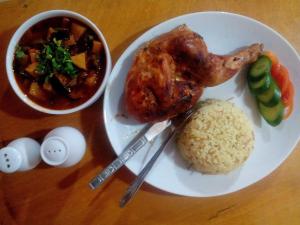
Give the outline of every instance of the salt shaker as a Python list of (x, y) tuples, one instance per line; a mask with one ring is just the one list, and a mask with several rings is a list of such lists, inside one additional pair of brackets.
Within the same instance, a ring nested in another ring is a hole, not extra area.
[(41, 145), (41, 149), (40, 153), (43, 161), (48, 164), (53, 166), (64, 167), (69, 167), (74, 165), (80, 161), (84, 155), (86, 148), (86, 142), (84, 137), (80, 131), (72, 127), (66, 126), (56, 128), (48, 133), (44, 139), (43, 143)]
[(33, 139), (25, 137), (14, 140), (5, 147), (0, 150), (0, 170), (5, 173), (12, 173), (18, 171), (25, 171), (30, 170), (37, 166), (41, 162), (40, 149), (40, 144)]

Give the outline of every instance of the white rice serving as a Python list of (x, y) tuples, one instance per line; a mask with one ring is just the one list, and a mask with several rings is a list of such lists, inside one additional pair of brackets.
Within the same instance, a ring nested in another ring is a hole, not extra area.
[(242, 165), (250, 155), (254, 145), (254, 134), (252, 125), (242, 110), (238, 108), (231, 102), (218, 100), (207, 100), (193, 115), (182, 131), (177, 140), (177, 145), (183, 157), (198, 171), (211, 174), (226, 173)]

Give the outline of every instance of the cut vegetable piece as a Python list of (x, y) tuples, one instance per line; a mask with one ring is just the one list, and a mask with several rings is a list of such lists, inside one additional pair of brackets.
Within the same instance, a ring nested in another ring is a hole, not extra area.
[(291, 81), (289, 81), (288, 86), (285, 92), (282, 93), (282, 97), (281, 97), (283, 102), (285, 106), (288, 106), (292, 104), (293, 102), (295, 91), (294, 92), (294, 87)]
[(32, 63), (25, 68), (25, 71), (31, 75), (31, 76), (36, 77), (39, 75), (36, 73), (36, 69), (38, 64), (39, 63), (35, 62), (33, 63)]
[(37, 82), (32, 82), (29, 89), (29, 94), (34, 97), (40, 100), (45, 100), (46, 98), (44, 93), (39, 86)]
[(70, 79), (64, 75), (62, 74), (55, 74), (55, 76), (61, 84), (61, 85), (65, 87), (69, 85), (68, 84), (70, 81)]
[(98, 77), (96, 73), (89, 73), (87, 79), (86, 77), (85, 84), (90, 87), (91, 87), (97, 84)]
[(278, 104), (279, 101), (281, 101), (281, 92), (280, 90), (272, 78), (271, 79), (270, 87), (267, 90), (262, 93), (257, 95), (257, 99), (262, 103), (265, 105), (270, 107), (275, 105)]
[(54, 28), (50, 27), (49, 28), (47, 34), (47, 40), (51, 40), (50, 39), (53, 33), (57, 32), (56, 31)]
[(273, 65), (279, 63), (278, 56), (277, 58), (276, 54), (270, 51), (264, 51), (263, 54), (264, 55), (266, 56), (271, 60), (272, 64)]
[(71, 33), (74, 35), (75, 41), (78, 41), (83, 34), (86, 30), (86, 28), (76, 23), (72, 23), (71, 28)]
[(74, 36), (71, 34), (68, 40), (65, 40), (64, 43), (65, 46), (71, 46), (76, 44), (76, 42)]
[(251, 92), (256, 95), (260, 94), (267, 90), (270, 86), (271, 82), (271, 77), (270, 73), (266, 73), (260, 80), (256, 81), (248, 81), (249, 87)]
[(73, 87), (77, 85), (78, 81), (77, 77), (76, 77), (72, 79), (68, 84), (69, 87)]
[(270, 71), (271, 67), (271, 60), (266, 56), (263, 55), (259, 57), (257, 61), (252, 64), (248, 75), (250, 80), (254, 81), (257, 80), (261, 79), (262, 76), (266, 73)]
[(37, 57), (39, 53), (39, 50), (35, 49), (29, 49), (29, 52), (31, 63), (33, 63), (37, 62)]
[(62, 27), (67, 28), (69, 28), (71, 24), (71, 22), (70, 18), (64, 17), (62, 20)]
[(272, 66), (271, 72), (272, 76), (276, 82), (276, 83), (279, 87), (282, 93), (284, 93), (288, 87), (289, 83), (289, 73), (287, 69), (283, 65), (279, 64), (276, 64)]
[(258, 102), (258, 106), (259, 110), (263, 117), (270, 125), (275, 126), (279, 125), (281, 122), (283, 118), (284, 112), (284, 106), (280, 100), (277, 104), (272, 107), (268, 107), (263, 104), (260, 102)]
[(50, 93), (54, 93), (53, 87), (52, 87), (51, 83), (47, 81), (48, 82), (44, 82), (43, 85), (43, 89)]
[(275, 76), (278, 75), (279, 72), (280, 74), (280, 70), (281, 64), (279, 63), (275, 64), (272, 64), (271, 70), (271, 74), (274, 78), (274, 74)]
[(84, 53), (86, 52), (82, 53), (72, 56), (71, 57), (72, 62), (79, 68), (86, 70), (87, 69), (86, 64), (86, 53)]
[(92, 52), (96, 54), (99, 54), (101, 51), (103, 47), (101, 42), (97, 41), (93, 41), (93, 45)]
[(68, 96), (69, 92), (70, 94), (71, 89), (69, 87), (65, 86), (60, 82), (62, 81), (58, 79), (57, 76), (53, 76), (49, 81), (51, 83), (52, 87), (56, 93), (58, 93), (64, 96)]

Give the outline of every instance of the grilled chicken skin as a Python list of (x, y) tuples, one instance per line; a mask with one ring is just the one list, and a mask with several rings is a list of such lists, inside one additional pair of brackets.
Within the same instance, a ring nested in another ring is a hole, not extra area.
[(206, 45), (202, 37), (198, 34), (189, 29), (186, 25), (182, 25), (158, 37), (149, 42), (137, 52), (132, 66), (127, 76), (125, 87), (125, 103), (129, 114), (132, 115), (141, 122), (156, 122), (171, 118), (189, 109), (194, 106), (201, 95), (204, 87), (213, 86), (220, 84), (231, 78), (246, 64), (254, 62), (261, 53), (263, 46), (260, 44), (254, 44), (239, 51), (231, 55), (217, 55), (209, 53)]

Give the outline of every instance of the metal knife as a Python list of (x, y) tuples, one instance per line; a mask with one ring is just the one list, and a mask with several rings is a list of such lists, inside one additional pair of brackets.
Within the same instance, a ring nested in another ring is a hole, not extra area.
[(101, 172), (94, 178), (90, 181), (89, 186), (93, 189), (99, 187), (102, 183), (119, 169), (137, 152), (144, 146), (149, 142), (151, 141), (161, 133), (168, 127), (169, 127), (171, 123), (170, 119), (165, 121), (159, 122), (147, 127), (145, 131), (140, 134), (132, 141), (129, 144), (121, 154), (110, 164)]
[(143, 183), (145, 178), (162, 152), (167, 144), (174, 135), (181, 131), (181, 130), (185, 124), (189, 119), (193, 112), (193, 109), (191, 109), (186, 112), (181, 114), (173, 119), (172, 120), (172, 125), (169, 127), (171, 128), (169, 133), (166, 138), (157, 151), (149, 161), (133, 182), (129, 187), (122, 198), (120, 202), (120, 207), (124, 207), (134, 196), (137, 192)]

